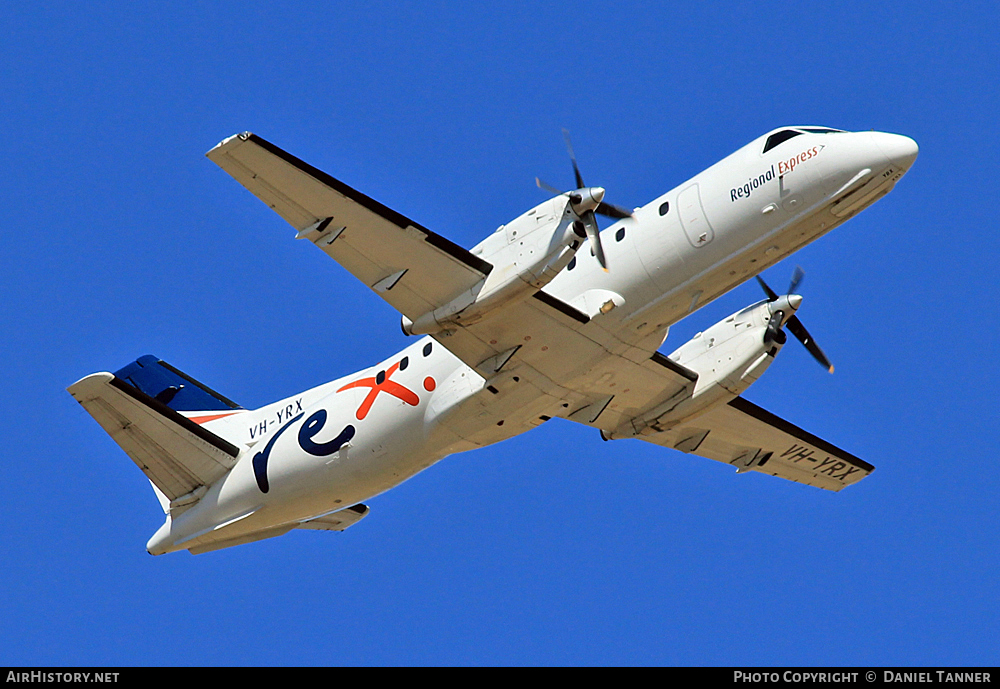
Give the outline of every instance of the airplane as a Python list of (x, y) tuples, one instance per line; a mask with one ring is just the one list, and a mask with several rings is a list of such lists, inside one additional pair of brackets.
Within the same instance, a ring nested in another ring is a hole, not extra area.
[[(682, 184), (632, 211), (605, 201), (605, 189), (585, 185), (567, 135), (576, 187), (565, 193), (535, 180), (554, 195), (492, 233), (469, 251), (248, 131), (225, 139), (205, 155), (293, 226), (297, 237), (313, 243), (401, 313), (401, 329), (418, 340), (378, 364), (257, 409), (244, 408), (157, 357), (146, 355), (114, 372), (95, 372), (67, 389), (146, 474), (166, 518), (145, 546), (151, 555), (182, 551), (198, 554), (283, 535), (294, 529), (344, 531), (368, 515), (367, 501), (450, 455), (497, 443), (558, 417), (598, 429), (603, 440), (632, 438), (732, 465), (740, 473), (761, 473), (836, 492), (870, 475), (874, 466), (746, 400), (741, 394), (769, 368), (791, 332), (826, 369), (833, 367), (799, 319), (801, 270), (796, 272), (786, 293), (778, 295), (758, 274), (846, 221), (891, 191), (917, 158), (918, 145), (906, 136), (880, 132), (852, 132), (817, 126), (787, 126), (768, 132)], [(659, 351), (672, 324), (755, 276), (767, 296), (699, 333), (666, 356)], [(596, 214), (612, 218), (612, 225), (600, 230)]]

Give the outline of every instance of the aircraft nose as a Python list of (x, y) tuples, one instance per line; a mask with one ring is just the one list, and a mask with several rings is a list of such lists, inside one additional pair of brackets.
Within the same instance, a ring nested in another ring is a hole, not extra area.
[(874, 132), (873, 137), (879, 148), (893, 164), (901, 167), (904, 171), (909, 169), (917, 157), (919, 149), (917, 143), (912, 139), (902, 135), (878, 132)]

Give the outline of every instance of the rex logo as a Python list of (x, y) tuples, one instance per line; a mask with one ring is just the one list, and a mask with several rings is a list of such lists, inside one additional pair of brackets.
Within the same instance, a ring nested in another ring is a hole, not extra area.
[[(391, 376), (398, 370), (405, 370), (408, 364), (408, 357), (403, 357), (403, 359), (384, 371), (379, 371), (375, 377), (370, 377), (357, 380), (346, 385), (336, 391), (341, 392), (352, 388), (369, 387), (370, 391), (356, 412), (356, 418), (361, 421), (367, 416), (379, 394), (384, 392), (393, 396), (412, 406), (416, 406), (420, 403), (417, 394), (397, 382), (390, 380)], [(435, 387), (434, 379), (428, 376), (424, 382), (425, 389), (432, 392)]]

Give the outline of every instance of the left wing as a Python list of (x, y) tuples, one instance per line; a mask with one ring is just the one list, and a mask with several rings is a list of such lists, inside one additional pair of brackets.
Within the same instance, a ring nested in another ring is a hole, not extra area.
[(741, 397), (736, 397), (727, 404), (723, 404), (680, 426), (664, 432), (634, 436), (642, 440), (733, 465), (740, 474), (751, 470), (833, 491), (838, 491), (861, 480), (875, 469), (872, 465), (763, 409)]
[(308, 164), (258, 136), (248, 132), (228, 138), (205, 154), (299, 231), (296, 237), (310, 240), (404, 315), (413, 319), (446, 304), (465, 293), (475, 296), (493, 267), (490, 263)]

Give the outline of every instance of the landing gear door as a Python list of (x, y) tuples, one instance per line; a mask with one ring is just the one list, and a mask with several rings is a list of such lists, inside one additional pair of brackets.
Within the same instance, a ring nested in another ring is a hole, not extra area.
[(695, 183), (683, 190), (678, 196), (677, 202), (680, 221), (689, 242), (696, 248), (702, 247), (711, 242), (714, 237), (714, 230), (710, 225), (704, 212), (700, 197), (699, 186)]

